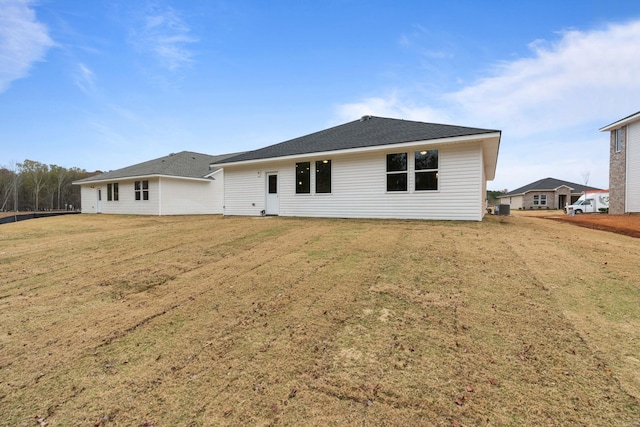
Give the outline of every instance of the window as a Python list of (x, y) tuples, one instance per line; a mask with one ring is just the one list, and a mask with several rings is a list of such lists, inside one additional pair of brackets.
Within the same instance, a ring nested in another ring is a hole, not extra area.
[(149, 193), (148, 188), (149, 190), (148, 180), (145, 180), (141, 181), (135, 181), (134, 185), (135, 191), (135, 200), (149, 200)]
[(615, 132), (615, 152), (619, 152), (622, 151), (623, 139), (624, 131), (625, 127), (618, 129)]
[(407, 153), (387, 154), (387, 191), (407, 191)]
[(438, 150), (422, 150), (424, 151), (415, 152), (415, 190), (419, 191), (424, 190), (438, 190)]
[(316, 172), (315, 193), (331, 193), (331, 160), (323, 160), (321, 161), (316, 161)]
[(533, 195), (533, 205), (539, 206), (538, 205), (546, 206), (547, 204), (547, 195), (543, 195)]
[(301, 162), (296, 164), (296, 194), (306, 194), (310, 193), (310, 162)]
[(107, 184), (107, 200), (110, 201), (118, 201), (119, 199), (119, 191), (118, 187), (119, 187), (118, 183), (115, 183), (111, 184)]
[(276, 194), (278, 193), (277, 188), (277, 175), (273, 174), (269, 175), (268, 176), (268, 193), (271, 194)]

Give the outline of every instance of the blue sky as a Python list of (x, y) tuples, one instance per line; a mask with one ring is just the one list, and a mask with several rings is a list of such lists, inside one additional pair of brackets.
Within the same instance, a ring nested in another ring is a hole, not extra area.
[(219, 154), (254, 149), (351, 121), (365, 114), (503, 130), (496, 179), (488, 184), (489, 189), (513, 189), (548, 176), (608, 188), (608, 136), (597, 129), (640, 110), (640, 4), (637, 0), (527, 1), (386, 1), (326, 0), (322, 1), (108, 0), (0, 0), (0, 167), (29, 159), (91, 171), (116, 169), (183, 150)]

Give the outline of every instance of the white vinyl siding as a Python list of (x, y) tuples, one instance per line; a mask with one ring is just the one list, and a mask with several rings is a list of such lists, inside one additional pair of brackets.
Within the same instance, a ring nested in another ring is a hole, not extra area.
[(102, 193), (101, 213), (108, 214), (127, 214), (150, 215), (159, 215), (159, 182), (158, 177), (145, 179), (149, 181), (149, 200), (135, 200), (135, 190), (134, 183), (136, 180), (141, 181), (144, 179), (118, 179), (119, 187), (119, 201), (106, 201), (106, 193), (107, 183), (94, 184), (96, 190), (101, 187)]
[(625, 208), (626, 212), (640, 212), (640, 122), (636, 122), (627, 126), (626, 143), (626, 156), (627, 161), (626, 170), (626, 199)]
[[(161, 177), (160, 181), (161, 199), (160, 204), (161, 208), (160, 215), (211, 214), (222, 214), (223, 188), (222, 173), (216, 173), (214, 181), (204, 181), (177, 179), (166, 177)], [(216, 195), (216, 187), (219, 187), (219, 193)]]
[[(278, 169), (283, 164), (273, 163), (264, 169), (248, 166), (238, 166), (231, 168), (224, 166), (224, 172), (225, 176), (224, 183), (224, 211), (225, 215), (246, 215), (251, 216), (260, 215), (265, 208), (266, 196), (266, 181), (268, 172), (278, 172), (278, 190), (280, 194), (283, 192), (283, 170)], [(292, 165), (286, 164), (293, 169), (289, 175), (290, 187), (295, 193), (294, 183), (295, 175), (294, 171), (295, 167), (295, 161)]]
[[(328, 194), (314, 194), (315, 174), (311, 174), (311, 194), (295, 194), (295, 164), (299, 159), (261, 163), (257, 166), (225, 166), (225, 215), (256, 215), (264, 208), (265, 190), (265, 172), (278, 171), (280, 189), (280, 216), (372, 218), (426, 219), (449, 220), (482, 220), (484, 209), (482, 150), (480, 142), (447, 145), (431, 146), (427, 144), (413, 148), (381, 150), (348, 154), (322, 155), (332, 162), (331, 178), (332, 192)], [(421, 149), (439, 149), (438, 191), (414, 191), (413, 161), (409, 163), (407, 192), (386, 192), (386, 154), (406, 151), (412, 160), (414, 151)], [(306, 156), (304, 161), (313, 161), (323, 159)]]
[[(81, 213), (97, 213), (97, 193), (95, 188), (93, 188), (89, 185), (81, 185)], [(106, 184), (105, 187), (106, 190)]]
[[(119, 201), (107, 201), (107, 182), (81, 185), (81, 191), (82, 213), (97, 213), (97, 190), (102, 189), (101, 213), (108, 214), (159, 215), (223, 214), (223, 203), (224, 199), (223, 188), (224, 182), (222, 169), (213, 176), (214, 180), (195, 180), (166, 177), (150, 177), (130, 179), (118, 179), (119, 189)], [(149, 181), (149, 200), (135, 200), (135, 181), (145, 181)]]

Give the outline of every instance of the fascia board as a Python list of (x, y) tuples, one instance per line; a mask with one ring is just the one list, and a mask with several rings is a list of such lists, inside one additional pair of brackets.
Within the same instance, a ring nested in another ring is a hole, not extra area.
[(209, 178), (213, 179), (213, 176), (221, 172), (222, 172), (222, 168), (219, 168), (215, 170), (204, 176), (206, 177), (203, 178)]
[(615, 122), (600, 129), (600, 131), (604, 132), (614, 130), (633, 122), (640, 120), (640, 112), (637, 113), (630, 116)]
[(391, 149), (399, 149), (430, 145), (452, 144), (486, 140), (494, 138), (500, 139), (500, 132), (494, 132), (475, 135), (416, 141), (358, 148), (307, 153), (285, 156), (242, 161), (237, 162), (219, 163), (213, 163), (212, 166), (223, 168), (229, 166), (250, 165), (276, 161), (282, 161), (330, 156), (337, 155), (381, 151), (387, 151)]
[(136, 180), (154, 178), (166, 178), (183, 180), (198, 181), (211, 181), (211, 179), (205, 178), (190, 177), (178, 176), (159, 174), (154, 174), (150, 175), (128, 176), (94, 180), (86, 181), (73, 181), (72, 184), (75, 185), (82, 185), (100, 183), (104, 183), (121, 181)]

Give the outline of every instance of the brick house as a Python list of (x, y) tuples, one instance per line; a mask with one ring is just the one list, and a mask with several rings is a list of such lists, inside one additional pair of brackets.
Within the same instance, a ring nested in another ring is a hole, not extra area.
[(499, 196), (500, 204), (509, 204), (511, 210), (518, 209), (563, 209), (566, 204), (571, 204), (581, 196), (584, 191), (591, 190), (600, 190), (592, 187), (552, 178), (545, 178), (519, 188)]
[(609, 213), (614, 214), (619, 214), (635, 212), (640, 212), (640, 111), (604, 127), (599, 131), (610, 132), (610, 160), (609, 183), (610, 190)]

